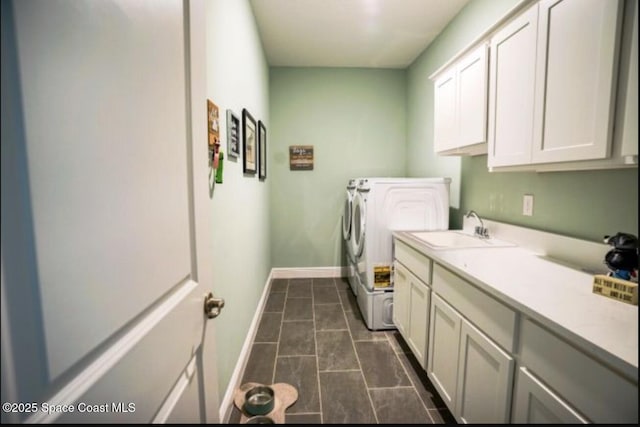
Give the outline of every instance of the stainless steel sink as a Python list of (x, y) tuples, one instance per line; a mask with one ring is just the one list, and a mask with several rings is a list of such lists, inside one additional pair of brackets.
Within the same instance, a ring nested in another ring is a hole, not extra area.
[(493, 238), (481, 238), (464, 232), (460, 230), (449, 230), (445, 231), (435, 231), (413, 232), (409, 233), (434, 249), (476, 248), (504, 247), (515, 246), (514, 244)]

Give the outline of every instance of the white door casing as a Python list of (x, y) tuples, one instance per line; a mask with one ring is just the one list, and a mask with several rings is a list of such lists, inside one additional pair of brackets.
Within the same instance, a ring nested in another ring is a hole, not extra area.
[(54, 422), (219, 422), (213, 322), (208, 322), (203, 309), (205, 295), (211, 288), (206, 131), (206, 90), (204, 2), (178, 1), (140, 3), (123, 0), (81, 2), (57, 1), (3, 3), (2, 117), (11, 116), (15, 121), (2, 127), (2, 402), (32, 402), (32, 406), (2, 412), (2, 421)]

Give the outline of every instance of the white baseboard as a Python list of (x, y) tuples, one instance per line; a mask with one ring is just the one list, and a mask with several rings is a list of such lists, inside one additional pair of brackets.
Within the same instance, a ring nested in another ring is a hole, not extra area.
[(256, 311), (246, 337), (235, 368), (228, 385), (224, 396), (220, 404), (219, 413), (221, 423), (227, 424), (232, 412), (234, 392), (240, 385), (251, 351), (252, 344), (258, 329), (261, 316), (269, 294), (270, 284), (272, 278), (274, 278), (274, 271), (272, 269), (266, 281), (261, 298), (256, 309)]
[(315, 277), (322, 278), (326, 278), (347, 277), (347, 267), (339, 266), (333, 267), (312, 267), (290, 268), (273, 268), (271, 274), (273, 278), (281, 278), (285, 279), (296, 278), (311, 278)]

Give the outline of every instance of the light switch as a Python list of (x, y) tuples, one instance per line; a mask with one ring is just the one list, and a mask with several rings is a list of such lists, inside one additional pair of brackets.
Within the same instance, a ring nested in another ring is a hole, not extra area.
[(533, 215), (533, 211), (534, 197), (532, 194), (525, 194), (523, 197), (523, 207), (522, 214), (525, 216), (531, 216)]

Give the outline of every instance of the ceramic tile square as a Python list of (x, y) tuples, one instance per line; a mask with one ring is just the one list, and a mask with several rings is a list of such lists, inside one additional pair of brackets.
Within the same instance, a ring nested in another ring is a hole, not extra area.
[(282, 312), (284, 308), (285, 299), (286, 297), (286, 293), (270, 293), (264, 308), (264, 312)]
[(372, 408), (361, 372), (357, 371), (350, 372), (320, 372), (320, 385), (322, 400), (322, 404), (323, 422), (329, 424), (373, 424), (377, 422)]
[(290, 286), (291, 285), (296, 286), (302, 284), (311, 284), (313, 280), (312, 278), (291, 278), (293, 279), (289, 279)]
[(367, 341), (380, 340), (387, 341), (386, 331), (372, 331), (368, 329), (360, 313), (359, 309), (349, 312), (345, 312), (348, 325), (354, 341)]
[(291, 281), (289, 285), (288, 290), (288, 298), (297, 298), (302, 297), (307, 298), (311, 298), (312, 294), (312, 281), (304, 282), (295, 282)]
[(313, 281), (313, 285), (314, 287), (319, 286), (334, 286), (335, 288), (335, 282), (334, 278), (314, 278)]
[(254, 343), (245, 370), (242, 381), (242, 384), (249, 382), (256, 382), (266, 384), (272, 384), (275, 362), (277, 348), (277, 344), (265, 343)]
[(314, 286), (313, 289), (314, 304), (341, 303), (335, 286)]
[(415, 356), (411, 353), (398, 353), (397, 355), (409, 376), (411, 381), (417, 392), (427, 409), (446, 408), (446, 405), (437, 392), (429, 379), (428, 379), (426, 371), (421, 367)]
[(323, 371), (352, 370), (359, 370), (360, 368), (349, 332), (345, 331), (320, 331), (316, 332), (317, 351), (318, 361), (318, 370)]
[(391, 344), (393, 349), (397, 353), (411, 353), (411, 350), (406, 342), (398, 330), (394, 330), (390, 331), (386, 331), (387, 338)]
[(339, 290), (339, 295), (344, 312), (348, 312), (359, 311), (356, 298), (350, 290)]
[(316, 357), (314, 356), (299, 356), (295, 357), (277, 357), (275, 380), (274, 383), (287, 383), (295, 387), (298, 392), (298, 398), (296, 402), (286, 410), (287, 414), (299, 413), (320, 412), (319, 387), (318, 383)]
[(291, 414), (285, 413), (285, 424), (322, 424), (321, 415), (320, 413), (314, 414)]
[(270, 293), (282, 293), (287, 292), (288, 284), (288, 279), (282, 279), (278, 278), (280, 279), (273, 279), (271, 283)]
[(315, 355), (315, 346), (314, 321), (286, 321), (282, 323), (282, 328), (280, 338), (279, 351), (278, 356), (290, 355), (294, 356), (305, 355)]
[(323, 304), (314, 306), (316, 331), (331, 330), (336, 330), (341, 329), (348, 330), (343, 310), (341, 304)]
[(279, 338), (282, 319), (282, 313), (275, 312), (273, 313), (264, 312), (262, 316), (254, 341), (255, 342), (270, 342), (277, 343)]
[(340, 278), (335, 278), (335, 281), (337, 288), (339, 291), (344, 290), (350, 290), (350, 286), (347, 278), (342, 277)]
[(384, 424), (431, 424), (432, 420), (413, 387), (405, 387), (407, 388), (383, 389), (370, 389), (369, 391), (371, 398), (379, 423)]
[(313, 320), (313, 306), (311, 298), (287, 298), (285, 306), (284, 317), (284, 321), (295, 320)]
[(357, 353), (368, 388), (384, 387), (411, 386), (411, 382), (405, 373), (404, 369), (388, 341), (362, 341), (354, 343)]

